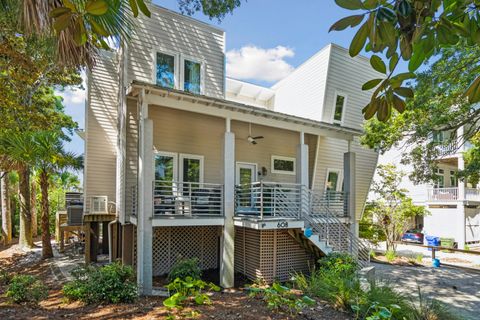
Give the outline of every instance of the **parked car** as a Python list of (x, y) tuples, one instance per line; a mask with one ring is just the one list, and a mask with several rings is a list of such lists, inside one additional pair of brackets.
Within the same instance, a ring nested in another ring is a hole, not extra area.
[(424, 236), (420, 229), (411, 229), (409, 230), (407, 230), (402, 236), (401, 241), (404, 242), (409, 242), (414, 243), (423, 244), (424, 240)]

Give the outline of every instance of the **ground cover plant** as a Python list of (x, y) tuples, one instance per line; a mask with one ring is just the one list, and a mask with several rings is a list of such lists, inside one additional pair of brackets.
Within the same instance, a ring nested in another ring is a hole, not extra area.
[(6, 296), (16, 303), (28, 302), (37, 303), (47, 298), (48, 296), (48, 289), (42, 281), (36, 277), (31, 275), (16, 275), (9, 279), (8, 280), (8, 288), (6, 294)]
[(202, 275), (202, 272), (200, 268), (198, 258), (186, 259), (184, 258), (177, 261), (172, 268), (168, 276), (168, 281), (171, 282), (178, 278), (183, 279), (190, 277), (194, 279), (200, 279)]
[(101, 267), (87, 266), (75, 269), (72, 273), (74, 280), (65, 284), (63, 288), (63, 292), (66, 298), (70, 300), (78, 300), (87, 304), (100, 303), (127, 303), (135, 301), (137, 297), (137, 288), (133, 269), (129, 266), (122, 265), (118, 262)]

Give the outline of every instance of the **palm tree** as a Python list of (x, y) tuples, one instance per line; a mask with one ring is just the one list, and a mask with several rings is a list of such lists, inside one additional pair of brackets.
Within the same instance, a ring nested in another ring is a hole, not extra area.
[(26, 247), (33, 247), (33, 242), (31, 226), (30, 185), (30, 172), (31, 166), (35, 161), (33, 134), (29, 132), (21, 133), (10, 131), (2, 131), (0, 134), (0, 167), (5, 171), (9, 171), (14, 170), (18, 172), (19, 176), (19, 189), (20, 211), (20, 222), (19, 245)]
[(10, 244), (12, 239), (12, 223), (11, 214), (9, 188), (10, 188), (9, 183), (9, 172), (0, 172), (0, 178), (1, 200), (1, 206), (2, 214), (1, 212), (2, 222), (2, 237), (4, 245)]
[(82, 166), (82, 157), (77, 156), (64, 150), (62, 140), (59, 134), (55, 132), (43, 131), (34, 134), (36, 161), (35, 165), (39, 172), (39, 182), (41, 193), (41, 216), (42, 238), (42, 258), (49, 258), (53, 256), (51, 244), (50, 227), (50, 204), (48, 196), (51, 175), (70, 168), (79, 170)]

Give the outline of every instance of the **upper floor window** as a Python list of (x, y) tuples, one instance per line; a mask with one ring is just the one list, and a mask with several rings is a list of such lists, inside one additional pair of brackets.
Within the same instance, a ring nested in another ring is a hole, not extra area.
[(335, 102), (333, 119), (333, 123), (336, 124), (342, 124), (343, 122), (345, 108), (347, 97), (346, 99), (346, 95), (338, 93), (336, 93), (335, 98)]
[[(331, 169), (327, 169), (327, 174), (325, 186), (326, 191), (335, 192), (333, 191), (338, 191), (338, 190), (340, 186), (340, 171), (338, 170)], [(343, 182), (342, 184), (342, 191), (343, 189)]]
[(437, 177), (437, 178), (434, 182), (434, 188), (444, 188), (445, 186), (445, 178), (444, 173), (445, 175), (444, 169), (442, 169), (438, 168), (435, 173), (436, 173)]
[(271, 169), (272, 173), (287, 174), (295, 174), (296, 170), (296, 160), (295, 158), (279, 156), (272, 155), (271, 160)]
[(156, 52), (156, 84), (164, 87), (171, 88), (175, 88), (175, 56), (159, 52)]
[(199, 94), (201, 93), (201, 69), (202, 71), (201, 63), (185, 59), (184, 58), (183, 75), (184, 87), (184, 91)]
[(458, 182), (456, 174), (456, 171), (452, 171), (451, 169), (450, 174), (450, 187), (458, 187)]

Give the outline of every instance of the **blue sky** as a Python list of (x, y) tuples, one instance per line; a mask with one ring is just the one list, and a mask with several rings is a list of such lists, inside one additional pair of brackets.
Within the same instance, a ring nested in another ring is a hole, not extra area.
[[(339, 19), (352, 13), (336, 6), (333, 0), (298, 0), (294, 1), (278, 0), (251, 0), (242, 4), (232, 15), (228, 15), (219, 23), (215, 20), (211, 20), (200, 13), (194, 14), (195, 18), (220, 27), (226, 31), (227, 67), (227, 75), (255, 83), (268, 86), (279, 80), (326, 45), (332, 42), (347, 48), (356, 30), (348, 29), (341, 32), (328, 33), (329, 26)], [(84, 103), (85, 93), (81, 91), (72, 92), (67, 90), (63, 94), (67, 112), (79, 123), (80, 128), (84, 128)], [(67, 146), (69, 150), (79, 153), (83, 153), (83, 141), (75, 136)], [(178, 11), (178, 0), (154, 0), (154, 2), (171, 10)]]

